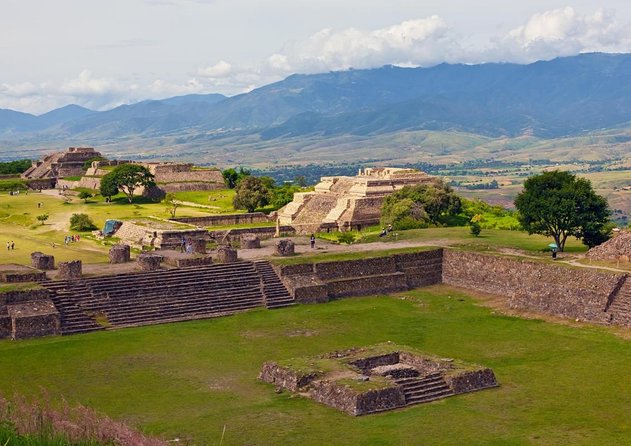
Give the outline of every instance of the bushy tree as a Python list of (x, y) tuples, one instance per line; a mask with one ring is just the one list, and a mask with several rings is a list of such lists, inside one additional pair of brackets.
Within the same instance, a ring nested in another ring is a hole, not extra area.
[(236, 193), (233, 200), (234, 209), (245, 209), (249, 212), (253, 212), (257, 208), (269, 204), (270, 197), (270, 193), (263, 181), (259, 178), (252, 176), (246, 176), (238, 183), (235, 189)]
[(118, 187), (114, 177), (107, 174), (101, 179), (100, 186), (100, 194), (104, 197), (110, 198), (115, 195), (119, 193)]
[(79, 196), (79, 198), (84, 200), (85, 204), (93, 196), (90, 192), (84, 191), (80, 191)]
[(49, 215), (45, 213), (46, 214), (41, 214), (36, 217), (37, 220), (40, 221), (41, 225), (44, 225), (45, 223), (45, 221), (47, 221), (49, 217)]
[(251, 175), (251, 171), (244, 169), (241, 166), (238, 170), (233, 168), (229, 168), (222, 171), (222, 175), (225, 183), (228, 188), (232, 189), (236, 188), (237, 184), (244, 178)]
[(424, 184), (412, 187), (407, 186), (387, 197), (384, 201), (382, 209), (382, 221), (383, 227), (391, 223), (395, 229), (406, 229), (426, 227), (431, 224), (439, 224), (445, 217), (456, 215), (461, 211), (461, 200), (446, 183), (439, 181), (432, 184)]
[(72, 230), (81, 231), (79, 232), (95, 230), (96, 226), (87, 214), (80, 213), (82, 214), (73, 214), (70, 219), (70, 226)]
[(607, 224), (610, 213), (606, 199), (595, 193), (589, 181), (567, 172), (555, 170), (537, 175), (529, 178), (525, 181), (523, 190), (516, 198), (515, 205), (519, 213), (519, 220), (523, 227), (531, 234), (535, 233), (553, 237), (560, 251), (563, 251), (568, 236), (575, 236), (589, 246), (593, 246), (607, 239)]
[[(116, 167), (109, 173), (102, 178), (101, 183), (102, 188), (104, 180), (110, 188), (114, 186), (126, 195), (129, 203), (132, 203), (134, 191), (139, 187), (143, 187), (147, 188), (155, 185), (154, 177), (146, 167), (136, 164), (123, 164)], [(105, 196), (110, 196), (112, 195), (101, 193)], [(106, 191), (110, 193), (113, 189)]]
[(271, 196), (270, 203), (274, 208), (278, 209), (284, 206), (289, 203), (293, 200), (294, 193), (300, 190), (298, 186), (283, 185), (282, 187), (278, 187), (273, 190)]

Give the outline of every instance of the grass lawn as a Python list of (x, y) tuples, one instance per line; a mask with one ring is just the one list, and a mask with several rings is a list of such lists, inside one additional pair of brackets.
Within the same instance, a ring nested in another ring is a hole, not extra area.
[[(468, 227), (457, 227), (431, 228), (400, 231), (395, 231), (399, 235), (394, 237), (394, 232), (385, 237), (379, 237), (380, 229), (376, 227), (362, 233), (361, 242), (372, 242), (376, 241), (391, 242), (398, 240), (448, 240), (462, 247), (467, 247), (477, 250), (484, 251), (488, 249), (509, 248), (523, 250), (533, 254), (540, 254), (554, 239), (535, 234), (529, 236), (528, 232), (494, 229), (483, 229), (479, 237), (472, 236)], [(565, 252), (572, 253), (586, 252), (588, 248), (575, 238), (571, 237), (567, 239)]]
[(214, 212), (221, 213), (240, 213), (246, 211), (235, 211), (232, 204), (235, 193), (234, 189), (221, 189), (219, 190), (195, 191), (184, 191), (175, 193), (176, 199), (182, 201), (195, 203), (206, 206), (212, 206)]
[[(120, 219), (153, 216), (168, 219), (169, 215), (163, 203), (143, 202), (139, 197), (137, 202), (129, 204), (123, 200), (107, 203), (100, 199), (87, 202), (74, 197), (71, 204), (67, 204), (59, 197), (36, 193), (23, 194), (12, 196), (2, 193), (0, 197), (0, 263), (30, 263), (30, 252), (37, 251), (54, 254), (57, 261), (63, 261), (79, 259), (87, 263), (107, 262), (107, 247), (85, 237), (79, 242), (64, 246), (64, 236), (70, 234), (69, 219), (73, 213), (87, 213), (97, 226), (102, 228), (106, 219)], [(190, 207), (180, 207), (177, 216), (193, 216), (208, 215), (207, 211)], [(45, 213), (50, 216), (43, 226), (36, 220), (37, 216)], [(9, 252), (5, 248), (5, 243), (12, 240), (15, 242), (15, 250)], [(41, 208), (36, 207), (38, 202), (43, 204)], [(53, 243), (57, 244), (55, 248), (51, 248)]]
[[(272, 311), (262, 310), (216, 319), (34, 340), (0, 342), (0, 391), (9, 394), (14, 391), (35, 394), (41, 386), (72, 401), (77, 401), (167, 439), (178, 437), (197, 445), (218, 444), (225, 425), (224, 445), (531, 445), (627, 445), (631, 437), (631, 381), (627, 378), (631, 355), (630, 341), (614, 336), (609, 328), (564, 325), (504, 316), (478, 304), (476, 300), (444, 285), (388, 296), (344, 299), (321, 305), (304, 305)], [(390, 341), (430, 353), (492, 367), (500, 383), (499, 388), (459, 396), (424, 405), (362, 417), (352, 417), (308, 399), (285, 392), (276, 395), (274, 387), (256, 380), (262, 362), (272, 359), (281, 360)]]

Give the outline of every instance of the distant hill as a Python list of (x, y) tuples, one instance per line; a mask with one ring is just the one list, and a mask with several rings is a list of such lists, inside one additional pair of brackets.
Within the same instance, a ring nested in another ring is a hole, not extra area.
[(428, 68), (404, 68), (389, 66), (367, 70), (353, 70), (310, 75), (293, 75), (281, 81), (230, 98), (220, 95), (189, 95), (160, 100), (151, 100), (98, 112), (72, 105), (38, 116), (0, 109), (0, 139), (9, 145), (41, 142), (82, 141), (94, 145), (165, 137), (167, 142), (186, 147), (186, 153), (197, 151), (204, 141), (225, 138), (233, 147), (259, 140), (280, 144), (302, 138), (321, 139), (346, 137), (369, 137), (406, 132), (430, 131), (466, 133), (490, 138), (519, 137), (552, 138), (582, 136), (597, 131), (628, 126), (631, 120), (631, 54), (612, 54), (592, 53), (523, 65), (503, 63), (471, 65), (443, 64)]

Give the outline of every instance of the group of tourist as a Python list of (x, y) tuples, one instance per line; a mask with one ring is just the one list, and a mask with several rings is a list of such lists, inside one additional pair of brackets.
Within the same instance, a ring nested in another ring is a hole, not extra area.
[(80, 240), (80, 235), (78, 234), (76, 235), (68, 235), (64, 237), (64, 244), (67, 245), (70, 243), (79, 242)]
[(380, 234), (380, 237), (383, 237), (388, 235), (393, 229), (392, 224), (388, 224), (388, 226), (383, 228)]
[(191, 238), (187, 238), (183, 237), (181, 238), (180, 251), (182, 253), (192, 254), (193, 252), (193, 242)]
[(14, 241), (8, 241), (7, 240), (6, 245), (7, 250), (13, 250), (15, 249), (15, 245)]

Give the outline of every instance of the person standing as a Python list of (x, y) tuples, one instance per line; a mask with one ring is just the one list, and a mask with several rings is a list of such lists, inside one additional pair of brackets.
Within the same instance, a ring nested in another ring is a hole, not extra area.
[(15, 245), (14, 241), (11, 241), (11, 250), (14, 250), (15, 249)]
[(310, 243), (311, 249), (313, 249), (315, 248), (315, 244), (316, 238), (315, 240), (315, 235), (312, 233), (310, 237)]

